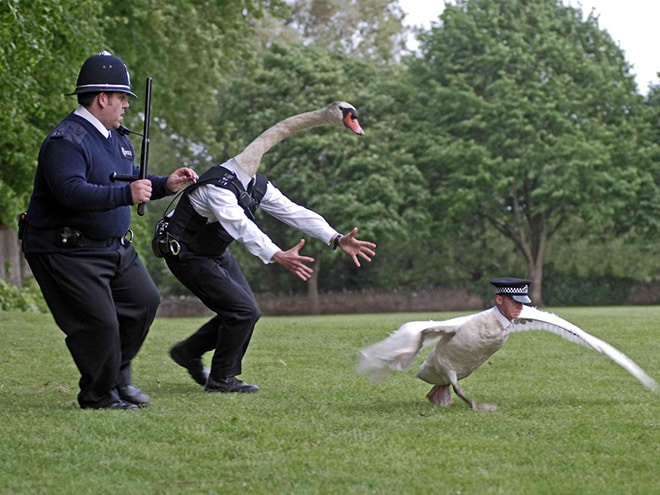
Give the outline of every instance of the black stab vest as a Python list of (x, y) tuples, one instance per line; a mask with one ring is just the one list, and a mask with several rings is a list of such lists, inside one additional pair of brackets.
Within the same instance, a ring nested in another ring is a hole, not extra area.
[(220, 165), (215, 165), (201, 175), (197, 183), (190, 186), (186, 189), (173, 213), (167, 230), (169, 234), (190, 251), (200, 255), (209, 256), (220, 256), (234, 240), (218, 222), (208, 222), (207, 218), (200, 215), (195, 211), (189, 199), (189, 194), (201, 185), (210, 184), (232, 191), (236, 196), (239, 204), (249, 219), (255, 221), (255, 213), (266, 191), (268, 181), (263, 174), (256, 174), (253, 187), (246, 191), (234, 173)]

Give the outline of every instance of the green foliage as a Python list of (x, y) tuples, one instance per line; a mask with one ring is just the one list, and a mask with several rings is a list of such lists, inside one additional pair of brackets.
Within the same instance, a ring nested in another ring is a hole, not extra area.
[(0, 311), (6, 311), (38, 312), (43, 313), (49, 311), (39, 288), (34, 278), (27, 279), (21, 288), (15, 286), (9, 283), (4, 280), (0, 279)]
[(405, 30), (402, 24), (404, 14), (396, 0), (362, 0), (358, 2), (350, 0), (294, 0), (292, 13), (287, 22), (293, 25), (300, 32), (304, 43), (341, 51), (349, 55), (381, 65), (388, 65), (398, 59), (405, 46)]
[(580, 216), (594, 232), (620, 232), (626, 228), (621, 216), (627, 208), (636, 208), (639, 195), (651, 190), (650, 157), (643, 121), (644, 109), (623, 54), (606, 32), (600, 30), (593, 17), (582, 23), (580, 12), (551, 0), (524, 2), (517, 0), (465, 0), (446, 7), (437, 26), (422, 36), (422, 57), (410, 61), (410, 74), (420, 94), (414, 111), (422, 133), (435, 128), (441, 137), (418, 151), (425, 163), (422, 171), (428, 176), (436, 198), (436, 213), (445, 230), (459, 226), (473, 230), (475, 223), (486, 223), (508, 239), (526, 262), (528, 275), (540, 277), (547, 243), (568, 220)]
[(579, 276), (585, 278), (611, 275), (618, 278), (650, 282), (660, 277), (660, 245), (656, 243), (640, 244), (635, 236), (624, 236), (613, 239), (591, 238), (579, 230), (569, 228), (553, 241), (548, 251), (548, 262), (553, 264), (564, 273), (576, 271)]
[(628, 296), (634, 280), (627, 277), (619, 277), (610, 273), (599, 275), (592, 273), (586, 276), (579, 275), (577, 267), (572, 266), (567, 270), (559, 271), (553, 263), (545, 266), (544, 301), (549, 304), (557, 306), (600, 306), (621, 304)]
[(624, 225), (634, 235), (637, 242), (657, 246), (657, 240), (660, 235), (660, 85), (656, 85), (649, 88), (649, 92), (645, 103), (647, 111), (644, 115), (644, 121), (648, 126), (643, 128), (646, 132), (646, 143), (649, 155), (651, 159), (643, 164), (648, 173), (648, 180), (642, 185), (637, 204), (626, 211), (621, 212)]
[[(446, 409), (433, 406), (423, 397), (431, 386), (415, 378), (417, 363), (407, 372), (394, 373), (383, 385), (374, 385), (354, 371), (357, 350), (382, 338), (405, 321), (450, 318), (458, 313), (432, 313), (262, 318), (245, 359), (243, 379), (261, 386), (259, 394), (207, 394), (167, 357), (168, 348), (204, 322), (201, 318), (157, 320), (134, 364), (133, 382), (151, 396), (152, 405), (139, 411), (81, 411), (76, 404), (78, 373), (63, 343), (64, 337), (47, 314), (0, 313), (4, 347), (0, 367), (3, 399), (0, 486), (5, 493), (128, 494), (374, 494), (516, 494), (649, 495), (657, 493), (657, 460), (660, 453), (660, 400), (616, 364), (593, 351), (544, 332), (518, 332), (483, 367), (462, 382), (465, 392), (477, 400), (499, 404), (495, 412), (472, 412), (460, 399)], [(660, 307), (593, 308), (563, 308), (556, 313), (625, 352), (654, 378), (660, 377), (658, 326)]]
[(99, 40), (100, 13), (104, 2), (89, 0), (36, 0), (28, 2), (17, 0), (4, 0), (0, 5), (0, 125), (0, 136), (0, 223), (13, 226), (17, 215), (27, 207), (35, 170), (38, 149), (46, 133), (75, 105), (75, 100), (67, 100), (61, 95), (73, 90), (80, 65), (92, 52), (101, 50), (92, 40)]

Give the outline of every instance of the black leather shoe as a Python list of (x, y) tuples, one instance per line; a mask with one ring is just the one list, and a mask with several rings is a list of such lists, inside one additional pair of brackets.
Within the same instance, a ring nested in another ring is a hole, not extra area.
[(195, 382), (203, 386), (205, 385), (210, 373), (208, 368), (204, 366), (201, 358), (190, 358), (180, 344), (177, 344), (170, 349), (169, 353), (174, 362), (187, 369), (188, 372)]
[(102, 406), (87, 406), (82, 409), (102, 409), (123, 410), (138, 410), (139, 408), (137, 404), (131, 402), (127, 402), (123, 400), (119, 400), (112, 402)]
[(234, 393), (253, 393), (258, 391), (259, 387), (255, 385), (247, 384), (240, 380), (234, 377), (230, 377), (217, 380), (209, 377), (205, 386), (205, 392)]
[(140, 406), (144, 407), (150, 404), (150, 399), (147, 394), (146, 394), (136, 387), (132, 385), (130, 385), (123, 387), (118, 387), (117, 389), (119, 396), (123, 401), (131, 403)]

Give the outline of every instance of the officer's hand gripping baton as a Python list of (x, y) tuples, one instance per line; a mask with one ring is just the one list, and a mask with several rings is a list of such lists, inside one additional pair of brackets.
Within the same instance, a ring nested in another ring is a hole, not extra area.
[[(139, 176), (123, 175), (115, 173), (111, 174), (111, 180), (116, 181), (133, 181), (147, 178), (148, 163), (149, 157), (149, 149), (150, 119), (152, 87), (153, 80), (150, 77), (146, 79), (145, 102), (144, 123), (142, 136), (141, 153)], [(145, 203), (139, 203), (137, 210), (139, 216), (145, 215)], [(120, 125), (118, 132), (125, 134), (133, 133), (139, 134)]]

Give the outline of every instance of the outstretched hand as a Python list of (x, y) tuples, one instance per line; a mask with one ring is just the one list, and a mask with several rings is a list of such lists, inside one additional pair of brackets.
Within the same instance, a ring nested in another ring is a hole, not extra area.
[(170, 174), (167, 180), (167, 186), (170, 191), (175, 193), (184, 187), (190, 182), (196, 182), (199, 178), (195, 171), (187, 167), (181, 167)]
[(314, 263), (314, 258), (306, 256), (301, 256), (299, 252), (305, 244), (305, 240), (301, 239), (298, 244), (286, 251), (279, 251), (274, 254), (272, 260), (279, 264), (294, 274), (303, 281), (307, 281), (311, 276), (313, 272), (312, 268), (305, 263)]
[(358, 240), (355, 236), (359, 230), (356, 226), (352, 231), (347, 234), (342, 236), (339, 240), (338, 245), (345, 253), (351, 256), (357, 268), (361, 266), (359, 259), (361, 257), (364, 261), (371, 262), (372, 257), (376, 254), (374, 250), (376, 248), (376, 244), (371, 242)]

